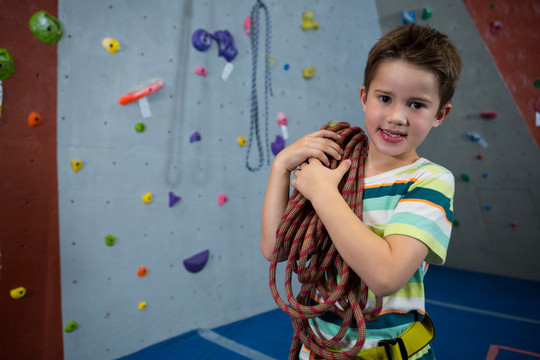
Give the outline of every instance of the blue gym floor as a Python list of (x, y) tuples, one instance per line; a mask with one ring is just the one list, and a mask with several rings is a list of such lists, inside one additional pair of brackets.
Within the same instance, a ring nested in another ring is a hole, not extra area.
[[(435, 266), (431, 266), (426, 277), (426, 307), (436, 327), (436, 335), (432, 344), (438, 360), (472, 360), (477, 359), (496, 360), (527, 360), (540, 358), (540, 283), (536, 282), (483, 274)], [(287, 359), (292, 335), (291, 323), (287, 315), (278, 309), (240, 321), (210, 330), (195, 330), (149, 347), (120, 359), (125, 360), (168, 359), (199, 360), (208, 359), (233, 360), (258, 359), (256, 360)]]

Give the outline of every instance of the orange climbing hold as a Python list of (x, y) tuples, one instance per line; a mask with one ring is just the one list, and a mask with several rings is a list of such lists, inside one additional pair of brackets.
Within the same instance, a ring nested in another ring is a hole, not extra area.
[(148, 269), (146, 267), (142, 266), (138, 269), (137, 276), (142, 277), (146, 276), (148, 272)]
[(41, 115), (37, 112), (33, 112), (28, 115), (28, 120), (29, 126), (34, 127), (43, 123), (43, 119)]

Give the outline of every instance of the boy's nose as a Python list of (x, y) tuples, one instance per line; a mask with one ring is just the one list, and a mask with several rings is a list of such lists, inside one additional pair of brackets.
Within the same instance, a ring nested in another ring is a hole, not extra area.
[(391, 106), (388, 114), (387, 121), (391, 123), (399, 125), (403, 125), (407, 123), (406, 113), (405, 109), (401, 106), (397, 104)]

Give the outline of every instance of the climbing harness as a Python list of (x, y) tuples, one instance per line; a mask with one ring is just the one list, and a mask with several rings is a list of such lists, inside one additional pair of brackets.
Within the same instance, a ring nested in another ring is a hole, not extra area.
[[(294, 333), (288, 360), (297, 359), (303, 342), (311, 351), (326, 359), (352, 359), (359, 353), (364, 345), (366, 333), (366, 321), (372, 321), (377, 318), (382, 308), (382, 298), (376, 296), (374, 310), (364, 313), (368, 298), (368, 289), (364, 282), (351, 270), (338, 253), (325, 228), (310, 202), (299, 192), (295, 189), (290, 198), (277, 230), (276, 242), (271, 259), (269, 278), (270, 287), (274, 300), (281, 309), (291, 317)], [(321, 128), (330, 130), (342, 135), (336, 142), (344, 151), (343, 158), (352, 160), (352, 164), (347, 176), (341, 180), (338, 189), (349, 206), (360, 219), (362, 214), (363, 186), (363, 167), (368, 148), (368, 137), (359, 127), (352, 127), (347, 123), (342, 122), (334, 126), (325, 125)], [(325, 313), (330, 310), (343, 319), (341, 326), (337, 334), (330, 341), (317, 338), (307, 321)], [(283, 301), (277, 290), (275, 277), (278, 257), (279, 253), (286, 253), (288, 257), (285, 273), (285, 290), (289, 306)], [(349, 350), (344, 352), (334, 352), (327, 350), (342, 340), (354, 318), (358, 328), (358, 334), (355, 345)], [(315, 288), (323, 295), (325, 301), (309, 307), (310, 295)], [(291, 276), (294, 270), (302, 287), (295, 299), (291, 286)], [(330, 169), (335, 169), (338, 165), (337, 159), (331, 159)]]
[[(270, 19), (267, 7), (261, 0), (257, 0), (251, 11), (250, 18), (251, 33), (250, 37), (252, 56), (252, 77), (251, 100), (250, 127), (250, 131), (246, 156), (246, 167), (253, 172), (260, 170), (262, 168), (264, 160), (264, 153), (260, 135), (260, 131), (258, 102), (256, 80), (258, 53), (258, 40), (260, 23), (259, 20), (259, 11), (261, 8), (265, 11), (266, 29), (264, 65), (265, 63), (265, 131), (266, 149), (267, 165), (270, 165), (270, 151), (268, 121), (268, 93), (273, 96), (271, 85), (270, 68), (270, 48), (271, 26)], [(255, 134), (259, 156), (259, 162), (256, 167), (252, 167), (249, 163), (249, 158), (253, 141), (253, 136)]]

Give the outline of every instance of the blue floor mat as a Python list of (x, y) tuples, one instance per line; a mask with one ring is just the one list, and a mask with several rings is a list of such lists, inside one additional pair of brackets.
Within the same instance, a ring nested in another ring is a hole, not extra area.
[[(426, 307), (436, 327), (436, 335), (432, 344), (438, 360), (475, 359), (486, 359), (491, 346), (502, 346), (492, 360), (527, 360), (538, 359), (540, 352), (540, 309), (537, 305), (540, 297), (540, 283), (536, 282), (433, 266), (431, 266), (426, 277)], [(278, 309), (214, 329), (213, 332), (224, 338), (275, 359), (287, 359), (293, 333), (289, 317)], [(243, 360), (247, 358), (205, 339), (195, 330), (146, 348), (135, 353), (122, 358), (123, 360), (170, 359), (199, 360), (211, 359), (230, 360)]]

